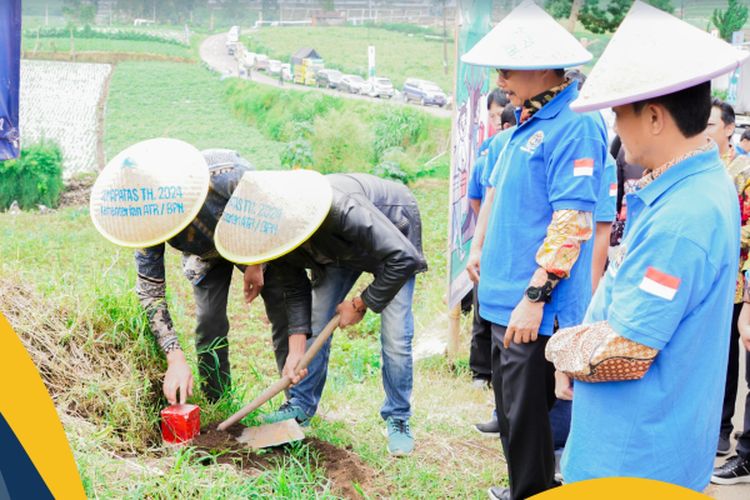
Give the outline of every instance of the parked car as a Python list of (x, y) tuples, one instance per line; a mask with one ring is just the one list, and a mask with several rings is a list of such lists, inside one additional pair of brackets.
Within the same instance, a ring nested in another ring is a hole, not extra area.
[(256, 54), (255, 59), (255, 63), (254, 68), (255, 70), (264, 71), (268, 70), (269, 66), (269, 59), (267, 55), (263, 54)]
[(228, 32), (226, 42), (226, 44), (228, 55), (233, 56), (235, 53), (237, 44), (239, 43), (240, 35), (240, 30), (239, 26), (232, 26)]
[(279, 75), (281, 71), (281, 61), (273, 59), (269, 59), (268, 64), (268, 72), (275, 75)]
[(362, 93), (366, 94), (372, 97), (385, 97), (390, 98), (394, 96), (395, 90), (393, 85), (390, 79), (382, 77), (375, 77), (368, 81), (367, 81)]
[(341, 72), (337, 70), (333, 69), (323, 69), (318, 71), (316, 75), (316, 82), (317, 86), (321, 87), (330, 88), (337, 88), (343, 76)]
[(287, 63), (282, 63), (281, 66), (281, 71), (283, 80), (287, 81), (291, 81), (293, 78), (293, 76), (291, 68), (291, 64)]
[(365, 86), (367, 82), (361, 77), (357, 75), (344, 75), (341, 79), (337, 87), (339, 90), (355, 94), (360, 93)]
[(404, 99), (408, 102), (418, 102), (424, 106), (430, 105), (445, 106), (447, 102), (447, 95), (435, 83), (425, 80), (410, 78), (404, 84), (403, 91)]

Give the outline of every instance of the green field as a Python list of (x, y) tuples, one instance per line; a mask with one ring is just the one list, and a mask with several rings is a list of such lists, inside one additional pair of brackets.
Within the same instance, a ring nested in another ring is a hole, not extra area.
[[(142, 54), (155, 54), (187, 59), (198, 60), (196, 53), (193, 47), (153, 41), (117, 40), (76, 38), (74, 42), (75, 52), (108, 52)], [(34, 37), (25, 35), (22, 40), (22, 50), (31, 56), (35, 52), (55, 52), (66, 53), (70, 51), (71, 42), (69, 38), (39, 38), (38, 40)]]
[(130, 144), (148, 138), (161, 136), (178, 138), (190, 142), (200, 149), (221, 147), (235, 149), (260, 168), (278, 168), (282, 144), (264, 138), (258, 130), (245, 124), (233, 115), (228, 104), (223, 99), (224, 84), (213, 73), (201, 66), (193, 64), (147, 62), (125, 62), (116, 66), (110, 85), (110, 92), (105, 120), (104, 144), (106, 157), (110, 158)]
[(376, 49), (376, 69), (378, 75), (389, 77), (399, 89), (406, 78), (412, 77), (432, 80), (448, 93), (452, 93), (454, 56), (452, 45), (448, 43), (448, 62), (447, 73), (443, 68), (443, 43), (436, 41), (429, 41), (417, 35), (412, 36), (382, 29), (363, 27), (328, 27), (322, 28), (300, 27), (285, 27), (281, 28), (264, 28), (242, 38), (248, 49), (267, 54), (273, 58), (288, 61), (292, 53), (303, 47), (312, 47), (320, 54), (328, 67), (338, 68), (345, 72), (366, 76), (368, 67), (368, 46), (373, 45)]
[[(169, 449), (159, 446), (158, 412), (165, 404), (160, 392), (164, 363), (153, 341), (133, 291), (135, 276), (132, 251), (108, 243), (94, 229), (85, 206), (64, 208), (51, 213), (0, 214), (0, 304), (44, 372), (69, 438), (89, 497), (178, 497), (333, 498), (341, 493), (326, 473), (325, 460), (311, 443), (296, 447), (249, 474), (230, 464), (216, 465), (222, 450)], [(183, 139), (201, 148), (233, 147), (260, 168), (280, 168), (279, 157), (297, 129), (321, 137), (310, 142), (319, 157), (346, 161), (339, 151), (349, 150), (353, 163), (373, 161), (370, 156), (393, 145), (404, 147), (401, 153), (413, 167), (445, 149), (448, 122), (408, 108), (364, 104), (334, 97), (318, 100), (318, 96), (273, 90), (234, 80), (224, 81), (198, 64), (166, 62), (121, 62), (114, 67), (104, 119), (104, 146), (107, 159), (138, 140), (161, 135)], [(487, 391), (470, 389), (467, 362), (468, 337), (454, 368), (440, 355), (416, 362), (412, 425), (418, 445), (414, 455), (399, 461), (388, 456), (378, 411), (383, 398), (378, 337), (379, 317), (370, 313), (358, 327), (336, 334), (322, 406), (307, 435), (350, 450), (361, 461), (364, 480), (358, 487), (367, 496), (483, 498), (484, 489), (505, 479), (498, 440), (478, 436), (470, 424), (489, 415), (492, 399)], [(444, 303), (448, 183), (443, 160), (439, 169), (429, 171), (411, 184), (422, 210), (424, 247), (430, 270), (418, 278), (415, 301), (416, 344), (441, 335), (448, 326)], [(203, 424), (226, 417), (277, 377), (270, 342), (270, 329), (260, 302), (249, 308), (242, 302), (240, 280), (236, 278), (230, 296), (230, 338), (235, 389), (219, 405), (208, 405), (198, 396)], [(167, 252), (168, 299), (175, 324), (189, 359), (194, 359), (193, 334), (195, 310), (191, 287), (182, 275), (179, 251)], [(93, 40), (92, 50), (122, 50), (101, 45), (102, 40)], [(122, 51), (134, 52), (138, 42), (123, 42)], [(362, 147), (356, 151), (346, 145), (354, 140)], [(355, 138), (351, 127), (366, 128)], [(371, 278), (365, 276), (355, 289), (363, 287)], [(463, 318), (466, 335), (470, 320)], [(23, 297), (21, 307), (12, 298)]]

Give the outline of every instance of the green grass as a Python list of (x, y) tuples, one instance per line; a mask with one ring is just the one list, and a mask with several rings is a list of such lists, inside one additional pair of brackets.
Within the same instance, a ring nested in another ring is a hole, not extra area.
[[(80, 349), (73, 371), (66, 376), (62, 367), (54, 372), (62, 381), (52, 388), (89, 497), (171, 497), (332, 498), (331, 484), (307, 445), (294, 449), (286, 460), (249, 476), (230, 465), (207, 466), (200, 464), (195, 451), (158, 447), (158, 410), (166, 404), (160, 393), (164, 362), (150, 334), (134, 293), (135, 270), (132, 251), (108, 243), (94, 230), (85, 207), (63, 209), (46, 215), (26, 212), (16, 216), (0, 213), (0, 274), (28, 288), (36, 306), (19, 329), (22, 336), (41, 335), (65, 358), (68, 344)], [(485, 489), (504, 480), (499, 442), (478, 437), (469, 424), (490, 414), (490, 394), (468, 389), (469, 377), (464, 369), (456, 371), (440, 357), (416, 363), (412, 423), (418, 444), (414, 456), (394, 461), (386, 452), (379, 409), (383, 398), (380, 370), (379, 317), (370, 312), (358, 327), (334, 335), (328, 383), (309, 434), (339, 446), (349, 446), (373, 470), (372, 491), (396, 498), (483, 498)], [(134, 142), (156, 136), (178, 137), (202, 148), (233, 147), (260, 168), (277, 168), (286, 139), (283, 122), (307, 121), (317, 136), (347, 139), (346, 127), (325, 133), (325, 114), (344, 111), (349, 120), (361, 120), (372, 134), (389, 107), (371, 107), (338, 99), (319, 109), (312, 105), (307, 116), (302, 105), (313, 97), (284, 90), (273, 96), (282, 107), (238, 109), (232, 89), (238, 81), (223, 82), (198, 64), (151, 62), (122, 62), (114, 68), (106, 110), (104, 144), (107, 159)], [(261, 302), (248, 307), (243, 303), (239, 273), (235, 273), (229, 301), (230, 336), (234, 389), (221, 404), (209, 405), (198, 396), (204, 423), (222, 419), (277, 378), (268, 325)], [(447, 163), (444, 156), (430, 178), (418, 179), (411, 185), (422, 211), (424, 251), (431, 269), (418, 277), (414, 302), (417, 343), (448, 328), (443, 300), (446, 280), (445, 258), (448, 196)], [(182, 276), (179, 251), (169, 250), (166, 257), (168, 300), (175, 326), (191, 363), (195, 358), (193, 339), (195, 311), (191, 285)], [(406, 135), (420, 139), (407, 153), (422, 163), (446, 146), (447, 121), (418, 114), (414, 120), (424, 120), (424, 137), (410, 129)], [(241, 97), (257, 104), (250, 95), (260, 90), (248, 84)], [(468, 338), (463, 338), (459, 366), (465, 366)], [(400, 128), (398, 113), (390, 115), (392, 129)], [(281, 401), (279, 397), (261, 410), (268, 411)], [(355, 291), (372, 279), (364, 275)], [(4, 282), (0, 279), (0, 307)], [(470, 319), (462, 319), (465, 333)], [(281, 123), (275, 136), (273, 123)], [(383, 136), (386, 145), (394, 138)]]
[(247, 125), (233, 115), (229, 106), (222, 97), (224, 85), (215, 74), (200, 66), (191, 64), (147, 62), (124, 62), (116, 66), (111, 82), (105, 122), (105, 152), (108, 159), (129, 145), (144, 139), (161, 136), (178, 138), (189, 142), (199, 148), (229, 148), (237, 150), (259, 168), (278, 168), (282, 144), (265, 138), (258, 130)]
[[(106, 52), (136, 54), (142, 55), (151, 54), (198, 61), (197, 48), (201, 37), (193, 37), (192, 46), (185, 46), (155, 41), (122, 40), (75, 38), (74, 43), (76, 53), (87, 52)], [(22, 38), (22, 50), (28, 53), (39, 52), (66, 53), (70, 52), (70, 37), (53, 38), (41, 37), (37, 40), (35, 36), (25, 32)]]
[[(133, 291), (135, 273), (132, 252), (108, 243), (93, 229), (86, 207), (64, 209), (48, 215), (25, 213), (15, 216), (0, 213), (0, 276), (12, 276), (13, 282), (26, 284), (51, 308), (65, 316), (66, 334), (54, 333), (86, 347), (100, 364), (77, 367), (78, 382), (56, 394), (58, 405), (86, 418), (65, 423), (89, 496), (205, 496), (266, 496), (286, 491), (290, 498), (324, 498), (332, 494), (321, 470), (303, 451), (253, 478), (227, 466), (205, 467), (180, 451), (156, 449), (158, 409), (165, 404), (159, 393), (163, 364), (147, 331)], [(340, 446), (349, 445), (378, 474), (373, 487), (399, 498), (436, 497), (479, 498), (486, 487), (504, 480), (498, 441), (480, 438), (469, 428), (473, 420), (490, 414), (489, 394), (468, 389), (469, 377), (465, 372), (455, 374), (442, 359), (431, 358), (415, 366), (414, 423), (418, 449), (410, 459), (394, 460), (387, 455), (378, 412), (382, 401), (377, 316), (370, 313), (359, 328), (335, 334), (328, 380), (318, 418), (314, 419), (311, 434)], [(219, 419), (266, 387), (276, 376), (268, 325), (260, 302), (248, 308), (242, 302), (239, 276), (236, 272), (229, 303), (231, 359), (236, 387), (232, 404), (217, 408), (201, 402), (204, 422)], [(414, 303), (417, 339), (446, 327), (442, 296), (444, 292), (447, 179), (425, 179), (413, 185), (424, 220), (424, 244), (430, 270), (418, 278)], [(175, 324), (189, 359), (193, 360), (194, 305), (191, 287), (181, 274), (179, 251), (166, 252), (168, 299)], [(155, 475), (147, 467), (159, 470), (164, 476)], [(360, 286), (372, 279), (364, 276)]]
[(389, 77), (399, 89), (403, 85), (405, 79), (411, 77), (434, 80), (446, 93), (453, 93), (453, 77), (454, 53), (452, 45), (448, 44), (448, 68), (446, 73), (443, 69), (443, 42), (429, 41), (418, 35), (411, 36), (383, 29), (363, 27), (328, 27), (322, 28), (302, 27), (263, 28), (249, 36), (244, 36), (243, 41), (250, 50), (267, 53), (270, 57), (288, 61), (291, 55), (299, 49), (305, 47), (313, 47), (323, 58), (327, 67), (339, 68), (343, 71), (366, 76), (368, 67), (368, 45), (376, 46), (376, 67), (378, 75)]

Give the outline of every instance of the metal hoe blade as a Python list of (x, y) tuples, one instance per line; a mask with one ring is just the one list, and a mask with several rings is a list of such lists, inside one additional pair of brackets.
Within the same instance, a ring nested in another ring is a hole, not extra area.
[(290, 419), (277, 422), (244, 429), (241, 435), (237, 437), (237, 441), (253, 449), (272, 447), (304, 439), (305, 435), (302, 429), (295, 419)]

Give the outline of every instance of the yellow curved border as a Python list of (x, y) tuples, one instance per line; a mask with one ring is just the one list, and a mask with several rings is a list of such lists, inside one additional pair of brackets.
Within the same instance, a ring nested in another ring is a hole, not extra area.
[(669, 483), (648, 479), (619, 477), (589, 480), (565, 485), (531, 497), (532, 500), (622, 500), (647, 499), (692, 500), (704, 500), (710, 497), (689, 489)]
[(86, 498), (77, 468), (68, 442), (54, 405), (35, 366), (26, 350), (6, 319), (0, 313), (0, 378), (3, 382), (0, 392), (0, 410), (50, 491), (55, 498), (76, 499)]
[(327, 189), (326, 201), (329, 209), (321, 213), (320, 220), (310, 226), (310, 230), (301, 234), (300, 238), (292, 240), (287, 244), (282, 246), (276, 251), (263, 254), (252, 260), (246, 261), (241, 257), (234, 254), (222, 246), (219, 236), (221, 225), (221, 219), (217, 225), (214, 234), (214, 243), (218, 251), (223, 257), (231, 262), (246, 265), (253, 265), (262, 263), (277, 259), (292, 252), (311, 237), (321, 226), (330, 211), (331, 205), (333, 201), (333, 191), (327, 179), (326, 180)]

